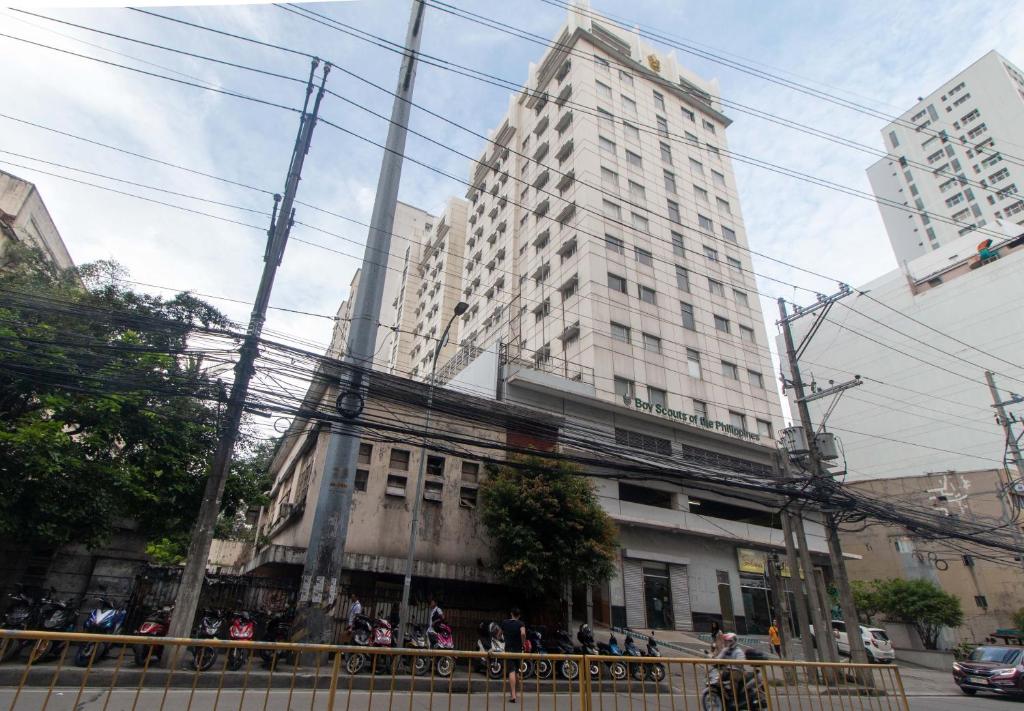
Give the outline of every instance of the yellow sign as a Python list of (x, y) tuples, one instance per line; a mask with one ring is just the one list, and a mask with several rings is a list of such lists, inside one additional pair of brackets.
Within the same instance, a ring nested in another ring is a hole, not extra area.
[[(763, 551), (759, 551), (741, 548), (737, 548), (738, 566), (739, 572), (764, 575), (766, 571), (767, 559), (767, 553)], [(787, 563), (784, 558), (780, 558), (780, 572), (783, 577), (791, 577), (791, 573)]]
[(648, 65), (652, 70), (656, 72), (660, 72), (661, 64), (659, 58), (654, 54), (650, 54), (647, 58)]

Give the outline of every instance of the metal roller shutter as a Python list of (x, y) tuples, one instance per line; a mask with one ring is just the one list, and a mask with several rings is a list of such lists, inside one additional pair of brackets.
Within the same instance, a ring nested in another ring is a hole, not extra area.
[(642, 563), (638, 560), (626, 558), (623, 561), (623, 577), (627, 625), (632, 628), (638, 628), (646, 626), (646, 617), (644, 603)]
[(672, 594), (673, 611), (676, 630), (687, 631), (693, 630), (688, 581), (688, 566), (678, 564), (670, 564), (670, 583)]

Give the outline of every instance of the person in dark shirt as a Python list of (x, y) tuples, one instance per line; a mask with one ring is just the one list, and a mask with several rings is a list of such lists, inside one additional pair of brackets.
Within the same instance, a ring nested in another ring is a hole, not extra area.
[[(510, 612), (511, 618), (500, 623), (505, 645), (505, 652), (512, 653), (523, 653), (526, 639), (526, 629), (520, 618), (520, 610), (513, 607)], [(511, 703), (516, 703), (519, 659), (507, 659), (506, 663), (511, 697)]]

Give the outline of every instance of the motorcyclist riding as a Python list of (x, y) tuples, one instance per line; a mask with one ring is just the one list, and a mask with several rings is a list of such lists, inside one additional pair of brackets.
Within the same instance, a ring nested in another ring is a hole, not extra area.
[(724, 633), (721, 638), (724, 646), (715, 656), (714, 659), (735, 660), (746, 660), (746, 654), (744, 648), (739, 644), (738, 637), (735, 633)]

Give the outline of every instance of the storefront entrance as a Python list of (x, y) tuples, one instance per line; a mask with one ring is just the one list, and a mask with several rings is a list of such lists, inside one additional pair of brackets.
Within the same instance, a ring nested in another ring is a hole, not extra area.
[(750, 574), (740, 574), (740, 580), (747, 634), (766, 634), (772, 618), (769, 590), (764, 577)]
[(647, 626), (656, 629), (670, 629), (674, 627), (674, 622), (669, 573), (667, 567), (663, 566), (659, 567), (645, 564), (643, 568), (643, 581)]

